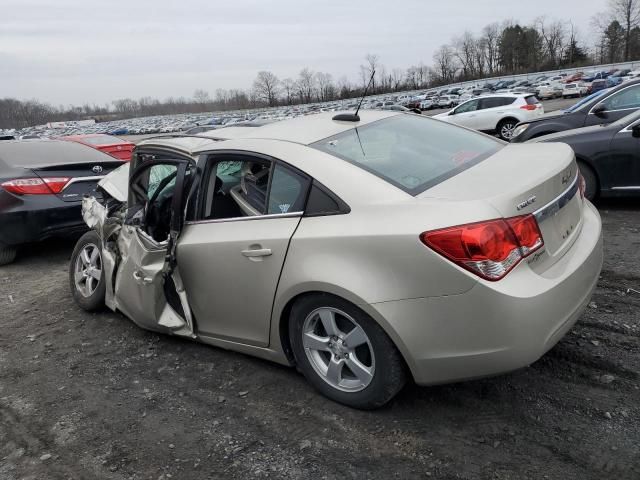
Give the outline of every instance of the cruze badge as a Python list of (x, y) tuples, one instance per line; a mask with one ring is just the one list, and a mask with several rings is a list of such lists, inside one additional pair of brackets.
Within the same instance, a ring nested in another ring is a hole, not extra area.
[(516, 205), (517, 210), (519, 211), (536, 202), (536, 198), (535, 194), (524, 201)]
[(98, 174), (102, 172), (103, 170), (103, 168), (101, 166), (97, 165), (93, 167), (92, 170), (95, 174)]

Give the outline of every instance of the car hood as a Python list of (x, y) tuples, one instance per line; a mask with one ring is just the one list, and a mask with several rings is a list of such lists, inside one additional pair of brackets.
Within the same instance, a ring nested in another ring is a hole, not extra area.
[(128, 183), (130, 167), (130, 163), (127, 162), (120, 167), (111, 172), (98, 182), (98, 185), (116, 200), (123, 202), (127, 201), (128, 191)]

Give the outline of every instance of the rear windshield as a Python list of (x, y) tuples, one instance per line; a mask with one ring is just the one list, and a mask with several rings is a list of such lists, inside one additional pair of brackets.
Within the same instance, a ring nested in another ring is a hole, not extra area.
[(94, 145), (103, 145), (122, 144), (127, 143), (126, 141), (121, 139), (117, 137), (106, 135), (100, 135), (98, 136), (89, 136), (81, 138), (81, 141), (87, 144)]
[(438, 120), (405, 114), (383, 119), (358, 128), (354, 128), (347, 131), (312, 144), (311, 146), (345, 160), (385, 180), (412, 195), (416, 195), (469, 168), (487, 158), (501, 148), (503, 144), (490, 136), (470, 131)]
[(533, 95), (525, 97), (525, 100), (528, 105), (534, 105), (539, 103), (539, 100)]

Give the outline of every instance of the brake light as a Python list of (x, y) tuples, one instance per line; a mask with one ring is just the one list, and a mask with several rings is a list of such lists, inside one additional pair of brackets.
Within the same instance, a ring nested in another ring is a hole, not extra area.
[(580, 172), (578, 172), (578, 182), (579, 190), (581, 198), (582, 199), (584, 200), (585, 196), (586, 187), (586, 183), (584, 178)]
[(500, 280), (512, 270), (519, 262), (541, 247), (544, 243), (536, 219), (532, 214), (505, 219), (499, 219), (451, 227), (422, 233), (419, 238), (427, 246), (456, 264), (487, 280), (493, 281)]
[(0, 186), (7, 191), (19, 195), (23, 195), (27, 194), (32, 195), (44, 195), (57, 194), (61, 192), (70, 180), (68, 177), (51, 177), (49, 178), (28, 178), (16, 179), (4, 182)]
[(524, 105), (520, 106), (520, 109), (522, 109), (530, 111), (536, 110), (537, 107), (536, 104), (526, 104), (528, 105)]

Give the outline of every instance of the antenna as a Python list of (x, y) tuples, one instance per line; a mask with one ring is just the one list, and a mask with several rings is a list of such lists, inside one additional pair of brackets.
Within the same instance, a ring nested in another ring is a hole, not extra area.
[(374, 78), (375, 72), (375, 68), (372, 72), (370, 79), (359, 102), (356, 110), (354, 114), (341, 114), (335, 115), (332, 119), (335, 121), (342, 121), (359, 122), (360, 120), (358, 113), (362, 103), (368, 92), (368, 90)]

